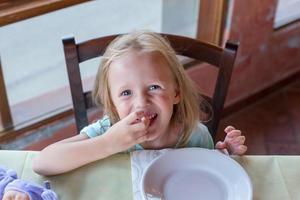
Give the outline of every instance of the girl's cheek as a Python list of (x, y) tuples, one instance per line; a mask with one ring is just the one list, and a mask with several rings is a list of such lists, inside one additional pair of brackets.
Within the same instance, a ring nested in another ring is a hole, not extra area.
[(120, 118), (121, 119), (122, 119), (129, 115), (130, 113), (130, 105), (126, 104), (121, 104), (123, 105), (119, 105), (117, 108), (117, 111)]

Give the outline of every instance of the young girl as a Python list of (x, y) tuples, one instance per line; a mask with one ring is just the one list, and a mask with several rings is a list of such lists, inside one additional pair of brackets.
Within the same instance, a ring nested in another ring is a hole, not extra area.
[[(45, 175), (51, 175), (63, 173), (119, 152), (143, 149), (155, 149), (185, 147), (215, 148), (212, 139), (206, 127), (199, 122), (199, 101), (197, 93), (191, 81), (187, 76), (174, 51), (167, 41), (158, 34), (143, 31), (132, 33), (118, 37), (108, 46), (102, 60), (97, 74), (93, 92), (93, 96), (97, 104), (102, 104), (106, 115), (100, 120), (84, 128), (80, 134), (53, 144), (45, 148), (36, 158), (33, 164), (34, 172)], [(227, 134), (225, 140), (217, 143), (216, 149), (227, 149), (229, 153), (241, 155), (246, 152), (245, 137), (241, 135), (241, 131), (229, 126), (224, 130)]]

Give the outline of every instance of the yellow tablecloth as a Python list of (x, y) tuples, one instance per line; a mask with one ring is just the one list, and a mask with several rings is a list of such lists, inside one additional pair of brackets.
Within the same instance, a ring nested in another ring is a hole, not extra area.
[[(130, 154), (118, 154), (102, 160), (90, 164), (68, 173), (61, 175), (49, 177), (40, 176), (34, 173), (31, 168), (32, 158), (38, 153), (27, 151), (2, 151), (0, 153), (0, 165), (16, 170), (19, 177), (23, 179), (33, 181), (40, 184), (45, 180), (50, 180), (53, 190), (57, 192), (61, 200), (83, 200), (87, 199), (100, 200), (104, 199), (107, 200), (120, 199), (124, 200), (133, 198), (132, 192), (130, 158)], [(242, 165), (249, 175), (253, 184), (254, 194), (254, 200), (300, 200), (300, 156), (245, 156), (241, 157), (232, 157)]]
[(247, 172), (252, 182), (253, 186), (253, 200), (300, 200), (300, 156), (244, 156), (242, 157), (235, 157), (234, 159), (240, 163)]
[(33, 157), (36, 156), (37, 152), (23, 151), (2, 151), (0, 153), (0, 164), (8, 168), (16, 170), (18, 177), (27, 180), (33, 181), (37, 183), (42, 184), (44, 180), (49, 180), (51, 183), (51, 187), (58, 195), (60, 200), (120, 200), (133, 199), (130, 168), (130, 158), (129, 154), (118, 154), (97, 162), (95, 162), (65, 174), (55, 176), (47, 177), (40, 176), (32, 171), (31, 166)]

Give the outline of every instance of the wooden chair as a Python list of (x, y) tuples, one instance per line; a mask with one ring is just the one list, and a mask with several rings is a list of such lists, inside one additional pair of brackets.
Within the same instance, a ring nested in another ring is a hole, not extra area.
[[(215, 138), (228, 89), (233, 67), (237, 52), (238, 44), (230, 42), (227, 42), (224, 49), (216, 46), (199, 41), (195, 39), (179, 36), (167, 34), (160, 34), (167, 38), (178, 55), (182, 55), (188, 57), (211, 64), (219, 69), (213, 95), (212, 97), (206, 97), (212, 105), (212, 119), (206, 124), (213, 138)], [(83, 90), (80, 73), (79, 64), (85, 61), (102, 55), (108, 45), (117, 35), (112, 35), (110, 36), (102, 37), (82, 42), (77, 44), (75, 41), (74, 37), (67, 38), (63, 39), (63, 43), (66, 63), (68, 74), (72, 98), (76, 124), (78, 132), (79, 131), (88, 124), (87, 109), (94, 106), (91, 99), (91, 92), (84, 92)]]

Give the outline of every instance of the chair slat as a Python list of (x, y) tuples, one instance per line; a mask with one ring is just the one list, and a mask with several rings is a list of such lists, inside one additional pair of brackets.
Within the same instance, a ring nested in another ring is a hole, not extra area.
[(101, 56), (104, 52), (106, 48), (112, 40), (118, 36), (119, 35), (114, 35), (110, 36), (107, 36), (96, 39), (90, 40), (77, 44), (78, 54), (78, 59), (79, 63), (83, 62), (90, 59)]
[[(220, 61), (222, 52), (222, 48), (190, 38), (186, 37), (166, 34), (162, 34), (170, 43), (178, 55), (182, 55), (209, 63), (217, 67)], [(79, 59), (79, 63), (83, 62), (89, 59), (97, 57), (103, 54), (106, 48), (113, 39), (120, 35), (112, 35), (101, 38), (91, 40), (77, 44), (78, 50)]]
[(63, 39), (63, 44), (64, 48), (67, 71), (69, 79), (69, 83), (71, 92), (74, 111), (76, 124), (77, 126), (77, 131), (80, 131), (84, 126), (88, 124), (87, 113), (85, 99), (83, 94), (83, 90), (81, 77), (78, 58), (77, 49), (74, 38), (65, 38), (67, 39)]

